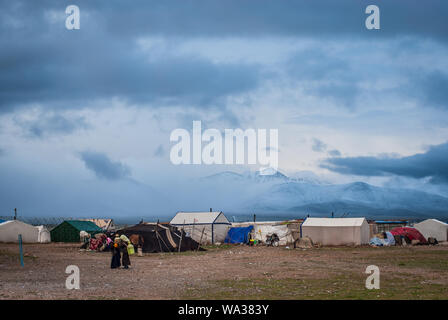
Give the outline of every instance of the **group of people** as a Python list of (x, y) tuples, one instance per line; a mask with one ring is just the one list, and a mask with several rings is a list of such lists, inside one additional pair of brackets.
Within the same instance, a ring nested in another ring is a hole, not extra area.
[(111, 248), (112, 250), (112, 254), (111, 269), (118, 268), (123, 264), (124, 269), (128, 269), (130, 264), (131, 264), (128, 250), (128, 246), (132, 245), (129, 239), (124, 234), (120, 236), (117, 232), (114, 237), (113, 244)]

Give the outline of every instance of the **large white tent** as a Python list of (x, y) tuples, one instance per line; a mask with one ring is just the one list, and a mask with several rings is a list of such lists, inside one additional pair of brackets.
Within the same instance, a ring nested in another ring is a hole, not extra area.
[(20, 221), (18, 220), (11, 220), (1, 223), (0, 224), (0, 242), (18, 242), (18, 235), (21, 234), (22, 236), (22, 241), (28, 243), (39, 243), (39, 230), (38, 228)]
[(223, 242), (231, 225), (225, 215), (221, 212), (215, 212), (178, 212), (174, 218), (170, 222), (170, 224), (184, 230), (195, 240), (204, 244)]
[(307, 218), (301, 226), (302, 237), (309, 237), (315, 243), (319, 243), (323, 245), (355, 245), (368, 244), (370, 239), (369, 238), (370, 229), (367, 220), (364, 218)]
[(414, 225), (415, 228), (427, 239), (430, 237), (436, 238), (438, 242), (439, 241), (447, 241), (448, 235), (448, 224), (443, 222), (436, 219), (428, 219)]

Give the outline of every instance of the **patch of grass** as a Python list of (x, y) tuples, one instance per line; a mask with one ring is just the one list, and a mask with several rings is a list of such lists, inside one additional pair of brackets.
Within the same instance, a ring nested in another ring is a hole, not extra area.
[(369, 256), (361, 258), (366, 261), (367, 261), (371, 264), (382, 265), (390, 265), (408, 268), (418, 268), (429, 272), (437, 270), (438, 271), (444, 271), (448, 270), (448, 250), (432, 250), (428, 247), (418, 248), (409, 247), (411, 248), (389, 247), (391, 248), (384, 248), (376, 249), (378, 252), (369, 252)]
[(213, 281), (207, 288), (203, 289), (188, 288), (184, 294), (184, 298), (191, 299), (234, 299), (238, 300), (245, 299), (301, 299), (323, 299), (375, 299), (448, 299), (448, 291), (445, 285), (439, 284), (428, 284), (424, 282), (419, 278), (394, 278), (384, 279), (379, 290), (369, 290), (365, 288), (365, 278), (352, 275), (348, 276), (334, 275), (326, 279), (296, 279), (292, 278), (280, 279), (263, 279), (223, 280)]
[[(184, 293), (185, 298), (192, 299), (376, 299), (448, 299), (448, 280), (446, 276), (448, 268), (448, 250), (438, 250), (428, 247), (357, 248), (356, 255), (347, 254), (354, 248), (333, 247), (318, 249), (328, 253), (337, 263), (333, 266), (323, 265), (316, 255), (306, 262), (311, 264), (314, 271), (321, 270), (321, 276), (302, 274), (301, 278), (287, 277), (276, 279), (271, 278), (283, 277), (278, 273), (266, 278), (261, 272), (256, 278), (238, 279), (240, 280), (229, 279), (207, 282), (199, 288), (189, 288)], [(368, 275), (359, 269), (359, 265), (378, 265), (381, 270), (398, 267), (399, 271), (380, 273), (380, 290), (369, 290), (365, 288), (365, 282)], [(280, 266), (290, 268), (287, 263), (280, 263)]]

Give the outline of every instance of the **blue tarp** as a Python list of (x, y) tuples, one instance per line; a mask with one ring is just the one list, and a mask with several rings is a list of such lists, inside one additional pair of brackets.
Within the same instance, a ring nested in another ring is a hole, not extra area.
[(248, 243), (249, 241), (249, 233), (253, 230), (253, 226), (249, 226), (247, 227), (234, 227), (229, 229), (228, 233), (224, 242), (227, 243)]
[(4, 220), (0, 219), (0, 223), (2, 223), (6, 221), (7, 220)]

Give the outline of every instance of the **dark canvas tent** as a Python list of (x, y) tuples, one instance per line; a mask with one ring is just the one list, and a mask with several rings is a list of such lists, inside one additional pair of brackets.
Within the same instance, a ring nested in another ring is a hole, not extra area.
[(181, 249), (180, 251), (197, 250), (199, 245), (196, 241), (191, 238), (186, 236), (185, 231), (181, 233), (178, 229), (167, 224), (147, 223), (141, 223), (133, 226), (119, 230), (116, 233), (125, 234), (128, 238), (134, 235), (141, 235), (144, 241), (143, 242), (142, 251), (147, 253), (158, 252), (178, 252), (180, 243)]
[(72, 220), (66, 220), (60, 224), (50, 231), (51, 241), (56, 242), (80, 242), (80, 231), (84, 231), (92, 235), (102, 232), (102, 229), (92, 222), (88, 221)]
[(249, 234), (253, 229), (253, 225), (246, 227), (236, 227), (230, 228), (227, 235), (225, 239), (225, 243), (248, 243), (249, 241)]

